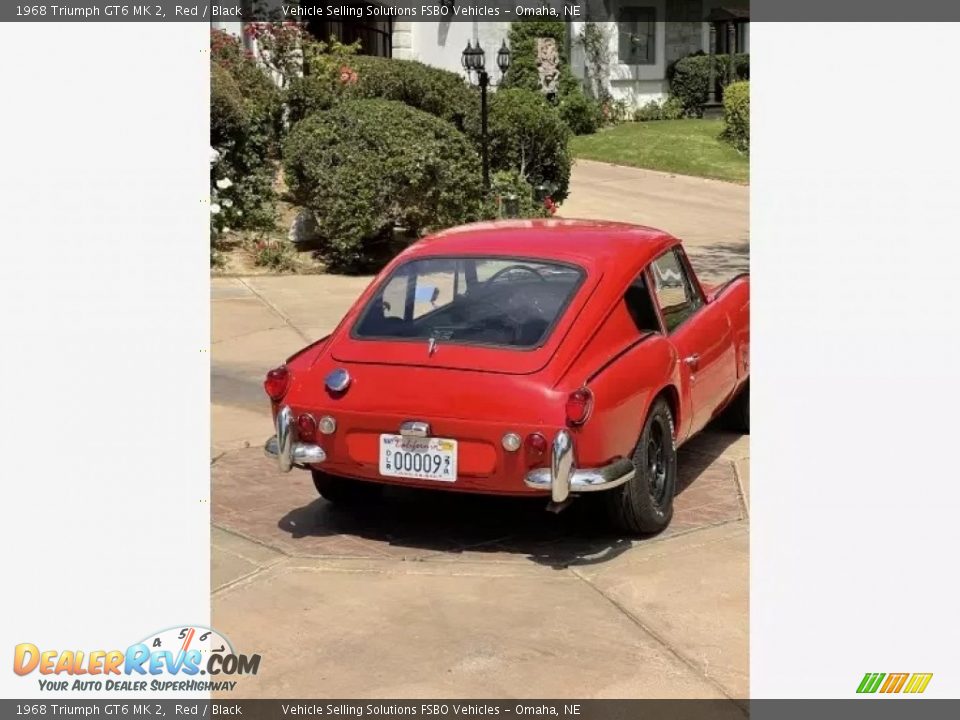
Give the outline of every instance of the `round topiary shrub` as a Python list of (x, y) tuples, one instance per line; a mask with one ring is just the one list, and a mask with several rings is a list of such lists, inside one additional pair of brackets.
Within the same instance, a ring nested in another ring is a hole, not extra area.
[[(568, 148), (570, 130), (556, 109), (547, 102), (540, 93), (520, 88), (499, 89), (490, 99), (488, 127), (490, 163), (492, 171), (515, 170), (533, 186), (548, 185), (553, 199), (558, 203), (567, 196), (571, 164)], [(470, 133), (479, 139), (479, 129), (473, 125)]]
[(368, 56), (361, 56), (353, 59), (358, 81), (347, 90), (351, 96), (362, 98), (379, 98), (399, 101), (452, 123), (462, 130), (467, 116), (479, 102), (476, 91), (457, 73), (429, 66), (419, 62)]
[(725, 127), (722, 135), (741, 152), (749, 152), (750, 127), (749, 116), (749, 81), (735, 82), (726, 87), (724, 92), (723, 105)]
[(465, 124), (465, 118), (479, 102), (476, 92), (456, 73), (428, 66), (418, 62), (368, 56), (355, 56), (344, 60), (343, 73), (333, 78), (310, 75), (293, 79), (287, 93), (290, 122), (296, 122), (318, 111), (330, 109), (339, 99), (358, 99), (375, 98), (398, 101), (450, 122), (462, 130)]
[(479, 219), (483, 214), (480, 163), (472, 143), (450, 123), (394, 100), (345, 100), (331, 110), (308, 117), (293, 127), (283, 147), (286, 181), (297, 202), (314, 213), (320, 235), (324, 240), (327, 260), (335, 267), (357, 269), (375, 262), (378, 245), (389, 239), (396, 224), (416, 235), (426, 228), (438, 228)]

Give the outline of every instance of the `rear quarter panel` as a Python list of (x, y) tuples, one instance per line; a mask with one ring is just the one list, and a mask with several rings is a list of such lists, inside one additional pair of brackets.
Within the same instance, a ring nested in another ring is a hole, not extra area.
[(743, 274), (737, 276), (710, 293), (710, 300), (721, 305), (730, 320), (733, 342), (737, 357), (736, 368), (738, 386), (743, 384), (749, 376), (750, 316), (750, 288), (749, 275)]
[(618, 301), (597, 332), (591, 337), (566, 373), (561, 384), (567, 392), (586, 384), (594, 394), (594, 406), (591, 416), (583, 426), (574, 430), (577, 464), (583, 467), (600, 466), (617, 457), (628, 457), (634, 449), (650, 405), (657, 394), (665, 388), (676, 383), (676, 353), (667, 339), (658, 333), (639, 334), (623, 303)]

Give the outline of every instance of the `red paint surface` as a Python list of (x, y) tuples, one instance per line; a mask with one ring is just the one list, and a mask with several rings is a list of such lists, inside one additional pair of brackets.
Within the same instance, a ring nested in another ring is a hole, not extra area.
[[(318, 437), (329, 458), (321, 467), (329, 473), (389, 483), (498, 494), (541, 494), (522, 484), (531, 462), (526, 451), (506, 452), (500, 444), (504, 433), (541, 433), (549, 440), (565, 425), (565, 401), (570, 392), (586, 385), (595, 395), (589, 420), (572, 430), (577, 466), (594, 467), (631, 454), (653, 399), (664, 394), (674, 408), (677, 444), (684, 442), (718, 414), (748, 378), (749, 324), (749, 280), (745, 275), (703, 293), (707, 302), (669, 336), (657, 333), (640, 334), (626, 310), (622, 297), (631, 281), (654, 259), (680, 242), (662, 231), (624, 224), (565, 220), (485, 222), (449, 230), (414, 244), (394, 259), (355, 303), (334, 332), (288, 359), (291, 383), (282, 403), (290, 405), (295, 414), (332, 415), (338, 421), (335, 435)], [(414, 258), (487, 255), (563, 261), (581, 266), (587, 277), (544, 345), (534, 350), (501, 349), (445, 344), (431, 357), (423, 343), (352, 339), (349, 333), (362, 309), (395, 267)], [(429, 422), (432, 436), (459, 440), (459, 475), (455, 484), (381, 477), (378, 472), (378, 434), (395, 433), (406, 419)], [(347, 391), (336, 398), (326, 391), (323, 380), (332, 369), (347, 368), (354, 380)], [(680, 360), (695, 353), (701, 358), (694, 371)], [(549, 450), (537, 463), (548, 465)]]

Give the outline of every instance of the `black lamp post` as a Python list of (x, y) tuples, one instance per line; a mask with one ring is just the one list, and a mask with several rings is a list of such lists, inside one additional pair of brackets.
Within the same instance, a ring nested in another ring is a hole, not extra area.
[[(485, 53), (477, 40), (473, 46), (469, 40), (462, 54), (462, 64), (472, 82), (475, 74), (481, 91), (481, 150), (484, 191), (490, 191), (488, 145), (488, 136), (487, 87), (491, 84), (485, 63)], [(497, 54), (497, 64), (502, 74), (506, 73), (510, 64), (510, 51), (504, 40), (500, 49)]]

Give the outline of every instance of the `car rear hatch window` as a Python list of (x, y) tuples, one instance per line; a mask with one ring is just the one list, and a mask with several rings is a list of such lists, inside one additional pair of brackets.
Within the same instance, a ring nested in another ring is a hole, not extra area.
[(412, 260), (397, 267), (378, 287), (352, 326), (349, 337), (332, 349), (335, 357), (342, 360), (430, 365), (510, 372), (534, 372), (545, 364), (554, 335), (585, 281), (586, 273), (580, 266), (547, 260), (506, 257), (435, 257)]

